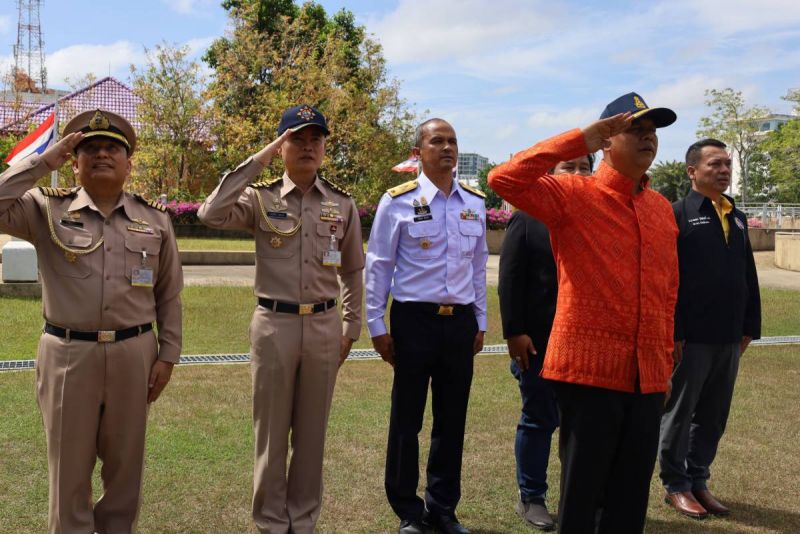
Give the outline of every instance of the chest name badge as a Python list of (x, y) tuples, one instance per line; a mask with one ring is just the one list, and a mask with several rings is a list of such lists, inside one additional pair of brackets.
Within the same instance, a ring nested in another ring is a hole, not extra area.
[(137, 267), (132, 267), (131, 278), (131, 285), (135, 287), (153, 287), (154, 283), (154, 272), (152, 267), (147, 266), (147, 255), (146, 251), (141, 251), (141, 265)]
[(337, 229), (337, 225), (331, 225), (330, 230), (331, 232), (329, 246), (327, 250), (323, 252), (322, 262), (323, 266), (341, 267), (341, 251), (338, 250), (335, 233)]

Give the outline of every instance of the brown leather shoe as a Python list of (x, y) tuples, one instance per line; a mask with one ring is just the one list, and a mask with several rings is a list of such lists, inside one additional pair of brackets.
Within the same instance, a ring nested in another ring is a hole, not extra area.
[(693, 490), (692, 492), (697, 501), (710, 513), (719, 516), (725, 516), (730, 514), (730, 510), (719, 502), (707, 488), (702, 490)]
[(691, 492), (683, 492), (667, 493), (664, 499), (665, 503), (669, 505), (682, 514), (693, 518), (700, 519), (705, 518), (708, 514), (707, 510), (697, 501)]

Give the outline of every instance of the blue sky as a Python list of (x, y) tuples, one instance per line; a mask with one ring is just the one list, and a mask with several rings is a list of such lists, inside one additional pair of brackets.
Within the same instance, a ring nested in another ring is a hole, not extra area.
[[(686, 147), (694, 140), (699, 117), (707, 112), (703, 94), (706, 89), (730, 87), (743, 91), (749, 103), (762, 105), (783, 114), (791, 109), (780, 97), (790, 88), (800, 88), (800, 3), (795, 0), (673, 0), (648, 2), (521, 0), (425, 0), (355, 1), (321, 0), (330, 13), (346, 6), (383, 46), (391, 75), (401, 80), (401, 94), (424, 117), (441, 116), (456, 126), (462, 152), (478, 152), (497, 162), (543, 138), (573, 127), (583, 126), (598, 116), (607, 102), (629, 91), (638, 91), (650, 106), (671, 106), (678, 114), (678, 123), (660, 131), (659, 160), (682, 159)], [(65, 87), (64, 78), (78, 78), (90, 71), (99, 76), (111, 74), (127, 82), (130, 64), (144, 63), (144, 49), (163, 41), (189, 45), (197, 56), (226, 29), (226, 18), (218, 0), (140, 0), (136, 2), (57, 1), (44, 2), (42, 17), (51, 86)], [(16, 13), (13, 1), (6, 0), (0, 10), (0, 63), (7, 67), (16, 37)]]

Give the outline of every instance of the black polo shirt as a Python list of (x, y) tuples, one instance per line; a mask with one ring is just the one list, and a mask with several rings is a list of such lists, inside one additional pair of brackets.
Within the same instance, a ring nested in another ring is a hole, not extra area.
[[(747, 220), (744, 213), (735, 208), (727, 215), (729, 226), (729, 237), (726, 243), (721, 221), (710, 199), (692, 189), (687, 197), (674, 203), (673, 208), (679, 230), (678, 247), (680, 282), (675, 319), (675, 339), (704, 343), (734, 343), (746, 335), (758, 340), (761, 332), (761, 311), (759, 287), (753, 254), (747, 231)], [(734, 200), (726, 196), (732, 205)]]

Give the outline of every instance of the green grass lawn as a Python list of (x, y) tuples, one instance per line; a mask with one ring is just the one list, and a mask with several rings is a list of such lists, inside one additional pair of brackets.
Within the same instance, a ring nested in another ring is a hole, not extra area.
[(253, 239), (210, 238), (191, 238), (186, 237), (182, 238), (177, 238), (178, 250), (195, 251), (201, 250), (206, 251), (255, 251), (255, 243)]
[[(248, 365), (179, 366), (162, 398), (151, 408), (143, 501), (139, 525), (140, 533), (234, 533), (255, 532), (250, 523), (249, 506), (252, 481), (252, 439), (250, 417), (250, 378)], [(799, 391), (800, 365), (796, 347), (751, 348), (743, 359), (729, 423), (714, 466), (712, 488), (734, 511), (732, 517), (697, 521), (679, 516), (661, 503), (662, 491), (655, 475), (652, 484), (646, 533), (795, 533), (800, 525), (800, 455), (796, 454), (800, 433)], [(381, 361), (348, 362), (342, 368), (336, 389), (326, 445), (324, 505), (318, 531), (322, 533), (380, 533), (396, 530), (398, 522), (387, 504), (383, 489), (383, 472), (392, 370)], [(518, 388), (509, 374), (505, 355), (488, 355), (477, 357), (468, 421), (463, 470), (463, 497), (458, 510), (461, 520), (477, 534), (534, 532), (520, 523), (513, 511), (516, 495), (513, 452), (514, 435), (519, 407)], [(0, 532), (44, 532), (46, 527), (47, 493), (46, 453), (40, 417), (35, 399), (32, 372), (0, 373), (0, 405), (5, 409), (0, 424)], [(559, 465), (554, 439), (549, 478), (552, 486), (547, 501), (552, 511), (557, 508)], [(421, 473), (427, 456), (430, 412), (422, 433)]]
[[(228, 353), (245, 353), (249, 350), (247, 330), (255, 303), (251, 287), (202, 287), (194, 286), (185, 288), (183, 292), (184, 344), (183, 354)], [(0, 303), (0, 322), (3, 326), (3, 342), (0, 348), (0, 360), (34, 358), (43, 320), (41, 314), (41, 303), (39, 299), (1, 298)], [(800, 335), (800, 292), (770, 289), (763, 289), (762, 302), (764, 320), (763, 336)], [(486, 344), (503, 343), (496, 287), (489, 286), (487, 299), (489, 327), (486, 337)], [(355, 348), (366, 348), (371, 346), (365, 325)]]

